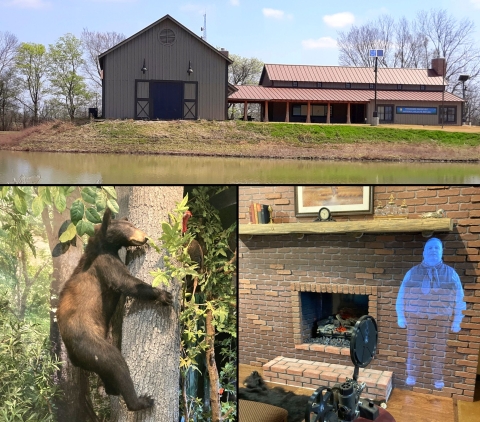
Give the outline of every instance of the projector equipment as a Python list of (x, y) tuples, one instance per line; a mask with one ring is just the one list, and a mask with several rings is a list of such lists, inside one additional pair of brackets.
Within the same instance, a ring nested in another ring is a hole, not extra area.
[(375, 319), (367, 315), (361, 317), (357, 322), (354, 327), (350, 344), (350, 354), (354, 367), (353, 379), (347, 378), (345, 382), (335, 384), (332, 388), (324, 387), (319, 387), (311, 396), (308, 403), (305, 416), (305, 422), (348, 422), (353, 421), (360, 417), (373, 421), (379, 416), (379, 408), (370, 400), (360, 399), (360, 396), (365, 388), (366, 384), (358, 382), (359, 368), (365, 368), (371, 361), (376, 353), (378, 333), (377, 326)]

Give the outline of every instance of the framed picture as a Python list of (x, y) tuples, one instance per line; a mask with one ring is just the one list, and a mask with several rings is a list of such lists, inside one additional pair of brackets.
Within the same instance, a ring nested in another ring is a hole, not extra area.
[(295, 213), (297, 217), (312, 216), (317, 216), (318, 212), (321, 207), (327, 207), (333, 214), (339, 215), (369, 214), (373, 213), (373, 190), (371, 186), (357, 186), (340, 185), (336, 186), (295, 186)]

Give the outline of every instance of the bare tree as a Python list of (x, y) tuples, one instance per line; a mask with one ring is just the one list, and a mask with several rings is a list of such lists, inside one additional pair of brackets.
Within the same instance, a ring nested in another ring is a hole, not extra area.
[(111, 32), (97, 32), (89, 31), (88, 28), (84, 28), (81, 36), (86, 56), (83, 68), (89, 79), (94, 82), (94, 84), (101, 88), (102, 84), (101, 77), (101, 71), (98, 59), (99, 55), (108, 50), (125, 39), (125, 35), (121, 33)]
[(432, 58), (441, 57), (446, 58), (446, 73), (445, 78), (448, 84), (447, 90), (454, 93), (461, 94), (461, 84), (458, 80), (459, 74), (468, 74), (472, 83), (480, 74), (480, 49), (475, 41), (475, 26), (472, 20), (466, 19), (459, 20), (448, 14), (446, 10), (419, 11), (415, 20), (410, 22), (403, 16), (395, 24), (394, 19), (385, 14), (375, 21), (371, 21), (359, 27), (353, 26), (347, 31), (339, 31), (337, 41), (340, 50), (339, 61), (340, 65), (373, 67), (374, 59), (369, 57), (369, 49), (385, 49), (383, 59), (378, 61), (380, 66), (411, 68), (430, 68)]
[(0, 130), (4, 131), (12, 129), (13, 124), (13, 120), (16, 120), (16, 115), (19, 109), (19, 105), (17, 99), (20, 94), (20, 88), (19, 90), (20, 83), (19, 79), (15, 74), (13, 67), (5, 68), (1, 74), (0, 72)]
[(8, 32), (0, 32), (0, 77), (7, 68), (13, 65), (19, 44), (17, 37), (13, 34), (7, 31)]
[(391, 35), (393, 31), (394, 21), (389, 15), (383, 15), (375, 21), (367, 23), (361, 26), (352, 26), (348, 32), (339, 31), (337, 41), (340, 50), (339, 61), (340, 65), (366, 67), (373, 67), (376, 59), (369, 56), (369, 49), (383, 49), (385, 54), (379, 61), (379, 65), (384, 66), (388, 66), (392, 64), (394, 54), (392, 52), (392, 42)]
[(449, 84), (449, 90), (452, 92), (457, 91), (461, 84), (458, 80), (458, 77), (461, 73), (468, 74), (472, 80), (480, 74), (480, 48), (475, 46), (479, 43), (474, 42), (475, 28), (473, 21), (465, 18), (459, 21), (452, 16), (447, 14), (447, 10), (432, 10), (428, 12), (420, 11), (417, 17), (421, 31), (432, 45), (435, 56), (446, 58), (446, 73), (445, 77)]
[(404, 16), (394, 25), (394, 41), (393, 45), (395, 46), (393, 57), (394, 59), (392, 65), (393, 67), (408, 68), (417, 68), (428, 61), (422, 60), (422, 54), (424, 45), (425, 37), (422, 33), (418, 31), (418, 26), (415, 21), (410, 23)]

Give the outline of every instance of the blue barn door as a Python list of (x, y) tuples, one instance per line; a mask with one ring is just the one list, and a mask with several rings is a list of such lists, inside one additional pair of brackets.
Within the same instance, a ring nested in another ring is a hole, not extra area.
[(184, 92), (183, 82), (171, 81), (165, 81), (153, 82), (150, 83), (150, 119), (173, 120), (183, 118), (183, 100)]

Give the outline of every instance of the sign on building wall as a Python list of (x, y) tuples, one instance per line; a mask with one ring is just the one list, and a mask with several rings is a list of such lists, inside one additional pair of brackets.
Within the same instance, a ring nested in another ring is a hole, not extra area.
[(396, 113), (399, 114), (421, 114), (436, 115), (437, 113), (437, 108), (435, 107), (409, 107), (397, 106), (396, 109)]

